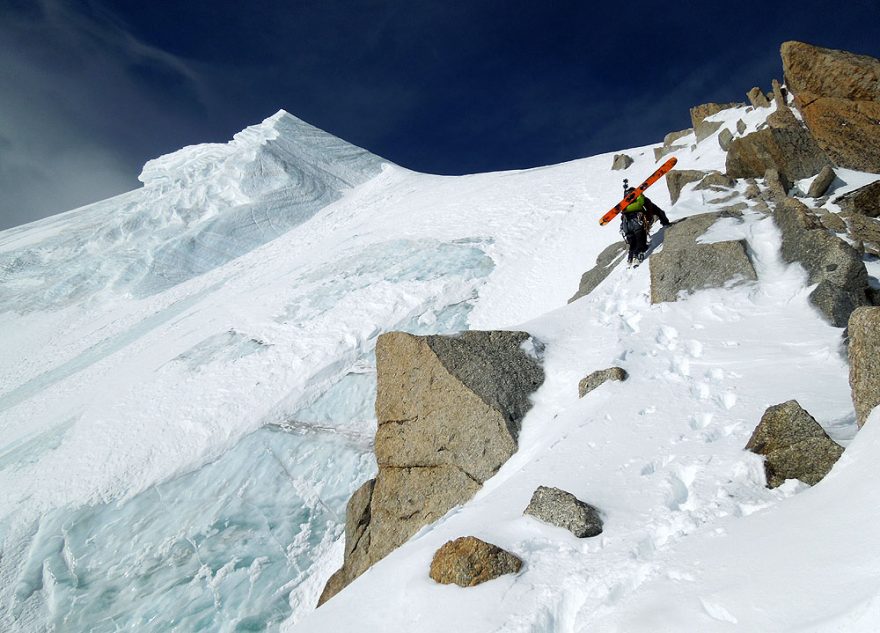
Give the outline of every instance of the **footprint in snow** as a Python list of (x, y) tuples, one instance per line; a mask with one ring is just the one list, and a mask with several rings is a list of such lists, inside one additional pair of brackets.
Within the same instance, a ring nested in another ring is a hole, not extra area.
[(703, 413), (701, 414), (695, 414), (691, 415), (689, 423), (690, 427), (694, 430), (702, 430), (710, 425), (714, 416), (712, 413)]
[(662, 347), (668, 350), (673, 351), (678, 347), (678, 332), (674, 327), (668, 326), (662, 326), (655, 338), (655, 342)]
[(690, 340), (688, 343), (688, 353), (694, 358), (700, 358), (703, 353), (703, 344), (696, 340)]
[(719, 368), (714, 368), (706, 372), (706, 376), (709, 381), (716, 384), (723, 382), (724, 378), (724, 371)]

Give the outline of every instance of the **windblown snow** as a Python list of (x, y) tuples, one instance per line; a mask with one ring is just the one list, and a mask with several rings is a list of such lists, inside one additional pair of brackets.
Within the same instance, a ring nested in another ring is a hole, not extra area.
[[(782, 263), (774, 220), (752, 210), (712, 227), (703, 241), (746, 238), (759, 281), (700, 293), (674, 303), (650, 305), (648, 269), (618, 267), (591, 295), (567, 305), (581, 275), (619, 234), (596, 219), (619, 199), (621, 177), (637, 180), (654, 169), (653, 145), (627, 151), (636, 161), (626, 172), (611, 172), (611, 154), (525, 171), (446, 177), (412, 173), (281, 112), (221, 144), (196, 145), (146, 163), (138, 191), (0, 233), (0, 491), (0, 629), (15, 631), (560, 631), (874, 631), (880, 628), (880, 496), (873, 481), (880, 450), (878, 412), (857, 436), (841, 333), (810, 308), (804, 270)], [(525, 421), (519, 451), (472, 501), (421, 532), (316, 612), (314, 606), (324, 582), (341, 561), (344, 508), (351, 491), (374, 474), (375, 339), (382, 332), (444, 333), (489, 328), (524, 328), (546, 343), (546, 381)], [(774, 491), (765, 488), (761, 460), (742, 449), (766, 406), (796, 398), (848, 451), (829, 476), (813, 489), (792, 480)], [(498, 543), (526, 560), (522, 572), (467, 590), (437, 585), (426, 576), (431, 555), (445, 541), (468, 533)], [(521, 515), (537, 485), (559, 486), (603, 509), (604, 535), (585, 541)], [(648, 193), (674, 219), (717, 208), (716, 193), (688, 188), (673, 207), (662, 182)], [(716, 134), (677, 153), (680, 168), (724, 169)], [(626, 367), (632, 378), (577, 399), (577, 383), (586, 373), (614, 364)], [(714, 115), (731, 129), (739, 118), (754, 130), (763, 115), (742, 109)], [(845, 171), (833, 185), (842, 192), (877, 176)], [(875, 284), (880, 267), (868, 261)]]

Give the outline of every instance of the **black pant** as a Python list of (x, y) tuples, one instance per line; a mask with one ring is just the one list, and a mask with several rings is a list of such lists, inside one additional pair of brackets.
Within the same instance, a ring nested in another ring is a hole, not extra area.
[(643, 229), (630, 234), (625, 237), (629, 247), (628, 258), (628, 262), (631, 262), (641, 254), (647, 251), (647, 234)]

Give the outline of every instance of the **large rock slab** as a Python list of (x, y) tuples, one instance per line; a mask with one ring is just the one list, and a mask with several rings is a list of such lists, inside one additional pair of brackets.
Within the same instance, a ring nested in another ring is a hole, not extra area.
[(880, 60), (866, 55), (860, 55), (840, 50), (824, 48), (797, 41), (787, 41), (782, 44), (780, 52), (787, 86), (795, 94), (812, 93), (820, 96), (853, 100), (880, 101)]
[(515, 452), (521, 420), (530, 407), (529, 396), (543, 383), (544, 375), (539, 362), (523, 351), (522, 347), (531, 337), (525, 332), (490, 331), (469, 331), (456, 336), (415, 336), (399, 332), (382, 335), (377, 342), (377, 416), (376, 455), (379, 465), (397, 467), (451, 465), (460, 469), (480, 483), (489, 478)]
[(610, 273), (621, 260), (627, 249), (625, 243), (620, 241), (616, 241), (604, 249), (597, 258), (595, 267), (584, 273), (581, 278), (578, 290), (567, 302), (570, 303), (591, 293)]
[(671, 201), (671, 204), (675, 204), (678, 200), (684, 186), (689, 183), (700, 181), (706, 176), (708, 172), (696, 170), (673, 170), (668, 172), (665, 178)]
[(880, 307), (862, 307), (853, 312), (848, 323), (850, 372), (849, 380), (852, 391), (852, 397), (856, 413), (857, 422), (860, 427), (865, 424), (871, 411), (880, 403)]
[(840, 206), (842, 211), (852, 214), (857, 214), (875, 218), (880, 217), (880, 180), (850, 192), (834, 199), (834, 202)]
[(703, 244), (696, 241), (718, 220), (732, 215), (722, 212), (696, 215), (686, 218), (668, 228), (665, 234), (662, 251), (654, 254), (649, 258), (651, 285), (651, 303), (657, 303), (677, 300), (682, 292), (691, 292), (706, 288), (723, 287), (738, 281), (757, 280), (757, 275), (748, 256), (746, 245), (743, 240)]
[(539, 486), (535, 491), (524, 513), (548, 524), (568, 530), (575, 536), (579, 538), (584, 538), (596, 536), (602, 533), (603, 523), (599, 510), (593, 506), (578, 499), (574, 495), (558, 488)]
[(859, 55), (844, 51), (813, 46), (805, 43), (792, 41), (782, 44), (781, 52), (787, 84), (796, 97), (796, 103), (810, 132), (825, 153), (836, 166), (880, 173), (880, 60), (864, 55)]
[(788, 198), (776, 205), (775, 219), (782, 232), (781, 256), (788, 263), (798, 262), (807, 270), (810, 284), (818, 284), (810, 296), (812, 302), (835, 327), (845, 327), (852, 311), (861, 306), (870, 304), (868, 296), (868, 275), (860, 255), (852, 246), (826, 230), (819, 219), (802, 203), (794, 199)]
[(834, 164), (840, 167), (876, 173), (880, 172), (880, 102), (872, 101), (856, 101), (832, 98), (816, 97), (807, 93), (798, 94), (797, 104), (809, 129), (817, 144)]
[(821, 171), (830, 161), (808, 131), (799, 124), (782, 127), (768, 127), (742, 137), (735, 138), (730, 142), (726, 159), (726, 174), (733, 178), (762, 178), (768, 169), (775, 169), (790, 182), (810, 177)]
[(768, 486), (775, 489), (787, 479), (797, 479), (813, 486), (827, 474), (843, 452), (843, 448), (830, 439), (817, 421), (794, 400), (770, 407), (766, 410), (748, 443), (746, 449), (764, 456), (765, 472)]
[(466, 536), (447, 542), (435, 554), (430, 565), (430, 577), (437, 582), (443, 584), (455, 584), (461, 587), (471, 587), (507, 574), (515, 574), (521, 569), (523, 562), (518, 557), (499, 547), (472, 536)]
[(343, 567), (328, 582), (320, 600), (326, 601), (371, 566), (406, 541), (415, 532), (471, 498), (516, 450), (521, 421), (531, 406), (529, 397), (544, 381), (543, 369), (532, 351), (541, 346), (525, 332), (493, 331), (473, 331), (454, 336), (418, 336), (397, 332), (381, 335), (376, 344), (377, 374), (376, 412), (378, 421), (375, 449), (379, 470), (375, 481), (366, 483), (349, 501), (346, 518), (346, 543)]

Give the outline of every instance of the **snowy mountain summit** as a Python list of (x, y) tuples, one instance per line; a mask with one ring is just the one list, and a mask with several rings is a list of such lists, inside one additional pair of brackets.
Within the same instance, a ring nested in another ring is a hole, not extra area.
[(3, 255), (4, 267), (11, 272), (8, 286), (4, 289), (3, 302), (18, 309), (56, 308), (67, 300), (80, 301), (85, 295), (111, 288), (147, 297), (226, 263), (291, 230), (340, 197), (346, 191), (378, 174), (386, 161), (311, 126), (282, 110), (258, 125), (247, 128), (225, 144), (197, 144), (148, 162), (140, 175), (144, 188), (30, 225), (22, 248), (14, 239), (22, 229), (8, 230)]
[[(879, 61), (790, 42), (782, 50), (787, 84), (748, 92), (750, 104), (708, 104), (693, 111), (693, 127), (649, 145), (528, 171), (444, 177), (409, 172), (281, 112), (219, 144), (195, 145), (146, 163), (138, 190), (0, 234), (0, 430), (0, 629), (7, 631), (541, 631), (876, 631), (880, 626), (880, 498), (874, 480), (879, 451), (880, 243), (876, 204), (880, 165), (853, 146), (880, 147), (868, 117), (880, 98), (862, 85), (880, 77)], [(628, 269), (616, 225), (601, 227), (597, 218), (620, 199), (621, 178), (638, 183), (671, 153), (677, 168), (647, 194), (675, 223), (654, 228), (645, 265)], [(455, 556), (470, 546), (501, 561), (498, 574), (463, 573)], [(430, 575), (435, 552), (452, 552), (438, 578), (494, 579), (467, 587), (439, 584)], [(344, 561), (344, 577), (316, 608), (319, 596)], [(579, 511), (591, 529), (563, 529)]]

